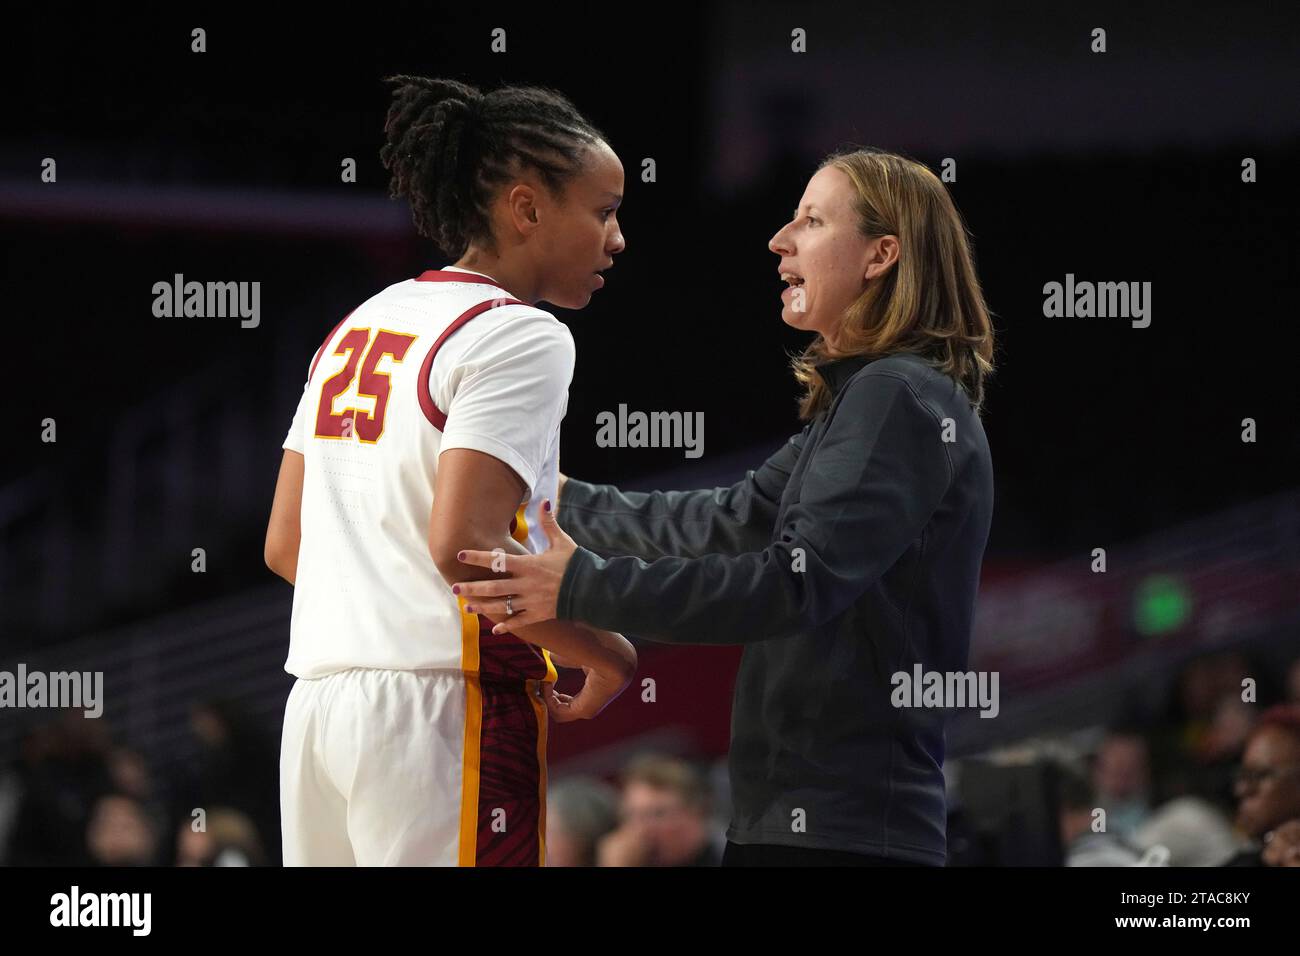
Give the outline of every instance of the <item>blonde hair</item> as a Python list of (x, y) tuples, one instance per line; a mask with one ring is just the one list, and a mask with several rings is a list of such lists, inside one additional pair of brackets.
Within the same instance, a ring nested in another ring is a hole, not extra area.
[(858, 355), (878, 357), (904, 352), (920, 355), (962, 387), (978, 415), (983, 404), (985, 379), (993, 372), (994, 331), (975, 269), (967, 230), (943, 183), (925, 166), (904, 156), (873, 149), (854, 149), (830, 154), (817, 169), (833, 166), (845, 173), (853, 183), (860, 230), (865, 237), (895, 235), (899, 243), (898, 259), (884, 275), (868, 282), (866, 288), (841, 316), (835, 334), (834, 349), (821, 335), (791, 363), (795, 378), (805, 388), (800, 400), (800, 418), (808, 421), (830, 405), (830, 391), (815, 366), (829, 360)]

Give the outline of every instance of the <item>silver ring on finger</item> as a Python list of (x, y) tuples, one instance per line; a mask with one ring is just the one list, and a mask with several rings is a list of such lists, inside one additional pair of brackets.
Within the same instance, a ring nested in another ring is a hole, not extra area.
[(507, 595), (505, 603), (507, 616), (513, 616), (515, 612), (513, 608), (512, 601), (513, 595)]

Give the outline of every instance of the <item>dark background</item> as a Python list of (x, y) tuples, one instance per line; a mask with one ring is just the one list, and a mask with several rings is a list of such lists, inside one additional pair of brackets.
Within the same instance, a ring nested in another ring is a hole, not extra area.
[[(389, 200), (379, 154), (391, 72), (453, 77), (478, 85), (541, 84), (560, 89), (605, 132), (628, 172), (621, 222), (628, 247), (587, 309), (554, 312), (573, 329), (578, 357), (563, 436), (564, 472), (639, 488), (731, 483), (799, 428), (788, 360), (808, 339), (780, 323), (776, 258), (767, 248), (823, 156), (843, 144), (871, 145), (909, 154), (938, 171), (945, 156), (958, 161), (951, 192), (968, 225), (999, 340), (984, 420), (995, 465), (996, 507), (985, 567), (987, 614), (974, 649), (1062, 654), (1060, 673), (1155, 682), (1147, 698), (1161, 700), (1183, 659), (1205, 649), (1258, 638), (1280, 686), (1280, 647), (1295, 647), (1300, 557), (1297, 553), (1297, 173), (1300, 169), (1300, 18), (1292, 4), (1242, 3), (1171, 8), (1091, 3), (1066, 12), (1037, 5), (720, 3), (675, 7), (568, 4), (468, 11), (424, 3), (278, 17), (270, 6), (239, 16), (214, 3), (183, 13), (37, 10), (10, 17), (0, 157), (8, 435), (0, 465), (0, 658), (70, 667), (100, 657), (136, 662), (118, 704), (142, 749), (167, 750), (145, 660), (198, 669), (177, 647), (248, 629), (246, 608), (274, 608), (257, 622), (270, 672), (287, 641), (288, 591), (262, 565), (262, 541), (284, 435), (313, 350), (344, 313), (385, 286), (449, 262), (415, 234), (405, 202)], [(705, 412), (705, 458), (689, 463), (678, 450), (596, 448), (595, 415), (618, 408)], [(1231, 599), (1210, 615), (1203, 600), (1169, 638), (1170, 657), (1150, 657), (1129, 620), (1135, 591), (1151, 572), (1174, 572)], [(237, 319), (155, 319), (151, 287), (177, 272), (189, 279), (262, 282), (261, 326), (244, 330)], [(1044, 318), (1043, 284), (1077, 280), (1152, 282), (1152, 320)], [(1118, 554), (1096, 607), (1083, 604), (1094, 547)], [(725, 746), (726, 693), (717, 710), (699, 718), (702, 751)], [(1040, 689), (1081, 707), (1092, 690), (1040, 684)], [(808, 54), (791, 54), (789, 31), (808, 29)], [(490, 30), (507, 29), (508, 53), (490, 53)], [(1108, 53), (1090, 53), (1092, 28), (1107, 29)], [(192, 27), (207, 29), (207, 53), (190, 53)], [(40, 182), (42, 158), (58, 160), (58, 183)], [(340, 182), (342, 158), (357, 159), (358, 182)], [(1241, 182), (1242, 158), (1258, 161), (1258, 182)], [(191, 548), (206, 548), (207, 572), (191, 572)], [(642, 158), (655, 158), (658, 182), (641, 182)], [(57, 421), (57, 443), (40, 441), (43, 418)], [(176, 690), (173, 709), (212, 689)], [(1257, 442), (1240, 441), (1245, 417), (1257, 421)], [(272, 673), (266, 694), (284, 693), (284, 674)], [(1010, 612), (1046, 607), (1033, 621)], [(1047, 725), (1022, 717), (1019, 733)]]
[[(679, 451), (596, 449), (594, 413), (608, 408), (704, 410), (707, 456), (777, 441), (797, 427), (786, 357), (806, 340), (780, 323), (775, 258), (766, 248), (824, 153), (848, 141), (903, 151), (937, 169), (946, 155), (959, 162), (952, 192), (973, 233), (980, 275), (997, 322), (999, 370), (989, 393), (986, 424), (995, 454), (998, 502), (990, 553), (1042, 557), (1134, 535), (1289, 486), (1297, 458), (1294, 181), (1300, 144), (1294, 17), (1267, 3), (1161, 16), (1102, 5), (1070, 16), (1026, 6), (982, 13), (960, 5), (890, 8), (887, 17), (847, 7), (688, 8), (662, 16), (576, 3), (540, 13), (470, 14), (426, 6), (379, 18), (237, 18), (199, 13), (134, 21), (122, 14), (38, 15), (18, 53), (5, 111), (3, 177), (23, 196), (2, 205), (10, 343), (11, 419), (25, 436), (47, 415), (59, 422), (58, 446), (11, 441), (0, 477), (13, 479), (41, 466), (72, 470), (83, 493), (93, 495), (93, 478), (71, 460), (101, 439), (115, 414), (222, 358), (265, 351), (276, 329), (293, 321), (318, 342), (342, 313), (383, 286), (444, 260), (394, 216), (368, 235), (300, 227), (214, 230), (75, 210), (51, 210), (25, 197), (99, 185), (129, 198), (131, 189), (203, 187), (213, 196), (287, 193), (306, 206), (335, 197), (382, 199), (387, 180), (377, 158), (387, 94), (380, 76), (400, 71), (453, 76), (476, 84), (547, 83), (567, 93), (607, 134), (629, 173), (621, 220), (628, 245), (606, 287), (582, 313), (557, 312), (572, 328), (580, 350), (562, 451), (566, 472), (616, 482), (681, 463)], [(257, 330), (222, 320), (153, 319), (151, 285), (172, 275), (261, 280), (264, 320)], [(1041, 286), (1070, 272), (1080, 279), (1153, 282), (1154, 319), (1147, 330), (1116, 319), (1044, 319)], [(787, 22), (809, 29), (810, 53), (789, 54)], [(37, 182), (40, 157), (58, 159), (59, 184)], [(1091, 26), (1107, 27), (1110, 52), (1088, 53)], [(208, 29), (208, 53), (187, 52), (193, 24)], [(506, 26), (509, 53), (488, 53), (488, 32)], [(358, 183), (339, 183), (341, 157), (357, 158)], [(294, 364), (268, 370), (288, 388), (301, 376)], [(1241, 183), (1240, 159), (1257, 159), (1259, 182)], [(640, 182), (642, 157), (657, 160), (658, 183)], [(1242, 444), (1240, 420), (1258, 421), (1259, 442)], [(275, 467), (251, 462), (269, 490)], [(269, 432), (288, 427), (283, 414), (267, 416)]]

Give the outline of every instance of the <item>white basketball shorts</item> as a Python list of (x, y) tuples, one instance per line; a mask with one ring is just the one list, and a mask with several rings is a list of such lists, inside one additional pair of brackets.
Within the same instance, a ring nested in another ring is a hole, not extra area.
[(541, 680), (491, 679), (451, 670), (350, 669), (316, 679), (297, 679), (288, 698), (282, 735), (280, 765), (284, 865), (291, 866), (404, 865), (545, 865), (546, 715)]

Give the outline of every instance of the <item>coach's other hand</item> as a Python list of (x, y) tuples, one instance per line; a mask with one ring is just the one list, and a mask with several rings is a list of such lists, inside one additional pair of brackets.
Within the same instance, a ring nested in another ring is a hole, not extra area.
[[(453, 592), (465, 598), (468, 612), (483, 614), (498, 622), (492, 632), (498, 634), (509, 631), (512, 626), (522, 627), (555, 618), (560, 587), (567, 565), (577, 546), (575, 541), (561, 529), (549, 499), (543, 502), (541, 521), (549, 543), (546, 552), (534, 555), (515, 555), (491, 551), (465, 550), (458, 553), (458, 561), (503, 573), (504, 577), (459, 583), (453, 587)], [(512, 615), (507, 613), (506, 596), (511, 598)]]

